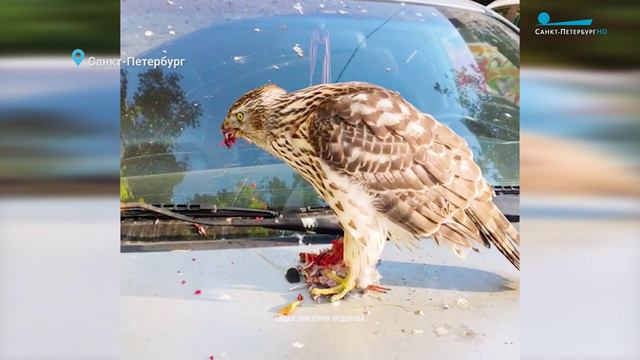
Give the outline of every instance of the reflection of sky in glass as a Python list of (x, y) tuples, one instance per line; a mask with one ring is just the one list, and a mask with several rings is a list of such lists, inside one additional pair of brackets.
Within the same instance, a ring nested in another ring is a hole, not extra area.
[[(202, 110), (198, 126), (186, 129), (174, 139), (173, 156), (186, 164), (186, 169), (175, 169), (181, 179), (174, 189), (172, 198), (163, 201), (187, 202), (196, 194), (213, 194), (222, 189), (233, 190), (240, 181), (258, 182), (276, 175), (290, 187), (293, 179), (291, 170), (279, 161), (251, 145), (241, 142), (231, 150), (220, 146), (220, 123), (232, 102), (246, 91), (272, 81), (290, 92), (308, 86), (310, 77), (315, 84), (322, 82), (324, 57), (330, 56), (331, 81), (367, 81), (395, 90), (420, 109), (432, 114), (467, 140), (490, 182), (496, 184), (518, 184), (518, 103), (489, 89), (485, 80), (487, 70), (478, 66), (477, 54), (472, 53), (467, 43), (483, 43), (489, 38), (508, 43), (506, 51), (518, 52), (518, 37), (500, 23), (485, 24), (492, 20), (481, 14), (423, 6), (404, 6), (381, 3), (371, 10), (387, 16), (355, 16), (350, 14), (267, 16), (227, 22), (212, 26), (159, 46), (140, 56), (148, 58), (187, 58), (184, 66), (173, 71), (182, 75), (181, 85), (189, 101), (198, 102)], [(129, 102), (138, 85), (137, 75), (149, 69), (141, 67), (128, 67)], [(319, 34), (330, 38), (330, 54), (313, 48), (310, 41)], [(519, 66), (517, 54), (505, 54), (501, 56), (512, 60), (507, 64), (516, 70)], [(132, 186), (150, 177), (140, 173), (130, 176)], [(136, 161), (154, 162), (153, 156), (146, 156), (142, 159), (124, 159), (124, 163)], [(304, 52), (303, 58), (293, 48), (297, 43)], [(315, 53), (317, 57), (313, 62), (309, 57)], [(456, 19), (454, 24), (446, 16)]]

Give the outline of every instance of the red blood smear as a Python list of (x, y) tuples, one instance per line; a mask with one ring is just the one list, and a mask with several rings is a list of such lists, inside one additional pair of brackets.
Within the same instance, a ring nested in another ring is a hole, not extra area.
[(342, 239), (337, 239), (332, 241), (332, 246), (330, 249), (321, 251), (319, 254), (308, 253), (304, 252), (300, 253), (300, 259), (302, 263), (309, 264), (315, 264), (322, 267), (341, 264), (343, 260), (343, 243)]
[(234, 137), (227, 137), (225, 136), (223, 140), (222, 140), (220, 144), (221, 146), (225, 146), (228, 148), (232, 148), (232, 146), (236, 143), (237, 139)]
[(186, 284), (186, 280), (182, 280), (181, 282), (181, 286), (182, 285)]
[(194, 293), (194, 295), (201, 295), (202, 293), (202, 291), (198, 289), (198, 291), (197, 289)]

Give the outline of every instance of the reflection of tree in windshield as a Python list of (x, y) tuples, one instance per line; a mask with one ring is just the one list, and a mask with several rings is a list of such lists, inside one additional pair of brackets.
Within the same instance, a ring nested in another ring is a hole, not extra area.
[(274, 177), (266, 183), (267, 188), (266, 190), (270, 196), (270, 205), (276, 209), (280, 209), (284, 208), (289, 197), (290, 190), (286, 183), (277, 177)]
[(128, 83), (126, 71), (121, 70), (121, 129), (122, 155), (121, 176), (125, 179), (122, 184), (127, 190), (121, 193), (122, 201), (141, 200), (148, 202), (164, 202), (171, 197), (175, 186), (182, 181), (186, 167), (186, 162), (175, 155), (175, 140), (188, 127), (195, 127), (199, 125), (199, 118), (202, 113), (199, 103), (188, 100), (180, 84), (181, 75), (174, 73), (165, 73), (159, 68), (149, 70), (138, 75), (139, 84), (131, 102), (127, 99)]
[(274, 209), (278, 209), (296, 208), (309, 206), (312, 207), (321, 205), (322, 201), (317, 194), (314, 188), (297, 173), (292, 173), (293, 180), (291, 187), (287, 186), (286, 182), (277, 177), (273, 177), (270, 179), (263, 179), (261, 187), (263, 188), (269, 204), (269, 208)]
[[(221, 208), (235, 207), (259, 209), (283, 209), (291, 200), (291, 196), (303, 196), (306, 205), (313, 206), (319, 202), (314, 190), (299, 175), (295, 174), (292, 188), (289, 188), (286, 183), (277, 177), (265, 178), (259, 184), (245, 180), (238, 182), (235, 189), (231, 190), (224, 189), (217, 191), (216, 195), (210, 194), (196, 194), (190, 201), (191, 204), (213, 204)], [(256, 227), (233, 229), (224, 236), (243, 234), (251, 236), (267, 236), (275, 231), (264, 228)]]
[[(446, 96), (452, 97), (465, 111), (466, 118), (462, 120), (470, 129), (473, 134), (488, 138), (509, 141), (517, 141), (519, 137), (518, 130), (519, 124), (517, 115), (517, 106), (507, 99), (488, 91), (484, 78), (477, 67), (468, 68), (463, 66), (459, 69), (450, 69), (454, 82), (455, 88), (451, 89), (437, 82), (434, 86), (434, 90)], [(505, 116), (504, 111), (508, 108), (516, 113)]]
[[(518, 169), (507, 166), (518, 162), (519, 121), (518, 107), (508, 99), (489, 90), (482, 72), (477, 66), (465, 67), (458, 69), (451, 69), (450, 73), (453, 78), (451, 83), (454, 87), (450, 88), (438, 82), (434, 83), (434, 90), (446, 96), (453, 98), (461, 107), (464, 111), (460, 120), (478, 140), (480, 148), (474, 149), (476, 153), (474, 157), (483, 170), (484, 176), (495, 179), (499, 184), (505, 181), (510, 182), (519, 178)], [(512, 178), (504, 178), (504, 174), (510, 174)]]
[(289, 204), (304, 204), (304, 206), (316, 206), (320, 205), (322, 201), (317, 194), (311, 185), (303, 178), (298, 173), (293, 173), (293, 184), (290, 193)]
[(258, 187), (256, 183), (249, 183), (245, 181), (238, 183), (236, 189), (230, 191), (226, 189), (222, 189), (215, 194), (197, 194), (191, 199), (190, 203), (195, 204), (213, 204), (222, 208), (235, 207), (261, 209), (267, 209), (267, 204), (262, 191)]
[(459, 119), (451, 119), (453, 123), (461, 122), (474, 136), (466, 140), (477, 140), (477, 143), (469, 142), (475, 153), (475, 159), (481, 167), (485, 176), (494, 183), (506, 185), (519, 182), (519, 170), (518, 166), (519, 150), (519, 36), (498, 22), (492, 21), (485, 21), (482, 14), (455, 8), (447, 8), (442, 10), (459, 33), (453, 38), (462, 37), (467, 45), (464, 52), (468, 60), (447, 72), (453, 81), (437, 82), (433, 85), (435, 91), (450, 98), (461, 107), (462, 112)]
[(293, 181), (291, 187), (287, 186), (287, 183), (278, 177), (264, 178), (258, 183), (246, 180), (238, 182), (233, 190), (224, 189), (220, 190), (215, 194), (197, 194), (189, 200), (191, 204), (213, 204), (219, 207), (235, 207), (261, 209), (271, 209), (280, 210), (288, 207), (317, 206), (321, 204), (321, 201), (313, 188), (300, 175), (293, 173)]

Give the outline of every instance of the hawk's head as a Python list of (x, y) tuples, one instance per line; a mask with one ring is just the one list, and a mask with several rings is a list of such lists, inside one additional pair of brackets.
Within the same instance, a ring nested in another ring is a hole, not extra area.
[(267, 84), (258, 88), (251, 90), (236, 100), (229, 110), (222, 124), (221, 131), (224, 137), (223, 144), (230, 148), (239, 138), (243, 138), (251, 142), (257, 142), (264, 139), (265, 132), (264, 128), (268, 106), (272, 100), (286, 93), (286, 91), (274, 84)]

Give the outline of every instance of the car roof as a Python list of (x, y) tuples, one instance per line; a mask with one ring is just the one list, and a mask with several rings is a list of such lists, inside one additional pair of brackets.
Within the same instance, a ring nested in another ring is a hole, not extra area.
[(408, 1), (392, 0), (391, 2), (405, 3), (408, 4), (431, 5), (435, 5), (439, 6), (459, 8), (481, 12), (486, 12), (486, 8), (482, 5), (473, 1), (467, 0), (412, 0)]

